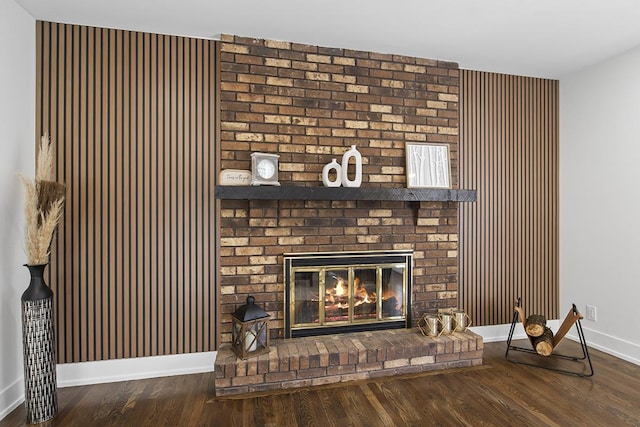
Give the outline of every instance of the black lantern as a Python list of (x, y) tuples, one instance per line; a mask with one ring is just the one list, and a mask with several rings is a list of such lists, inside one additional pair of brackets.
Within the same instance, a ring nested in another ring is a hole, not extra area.
[(268, 352), (269, 350), (269, 337), (268, 328), (269, 314), (259, 307), (255, 305), (255, 298), (249, 295), (246, 300), (246, 304), (238, 308), (232, 315), (232, 349), (240, 358), (245, 359), (252, 356)]

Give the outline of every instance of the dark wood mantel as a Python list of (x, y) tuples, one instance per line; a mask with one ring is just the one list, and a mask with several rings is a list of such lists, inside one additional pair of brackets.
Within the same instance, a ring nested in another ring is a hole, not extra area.
[(476, 202), (477, 190), (434, 189), (412, 188), (366, 188), (340, 187), (336, 188), (326, 187), (279, 186), (215, 186), (215, 199), (252, 200), (359, 200), (412, 201), (442, 201), (465, 202)]

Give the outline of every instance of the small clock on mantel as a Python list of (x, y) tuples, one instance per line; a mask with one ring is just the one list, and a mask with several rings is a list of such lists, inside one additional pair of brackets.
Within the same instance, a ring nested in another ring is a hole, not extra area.
[(279, 155), (276, 154), (255, 152), (251, 154), (252, 164), (252, 170), (251, 185), (268, 185), (279, 186), (278, 177), (278, 161)]

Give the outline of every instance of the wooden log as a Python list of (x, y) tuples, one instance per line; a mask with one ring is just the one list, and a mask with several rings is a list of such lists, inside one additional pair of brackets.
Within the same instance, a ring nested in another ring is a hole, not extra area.
[(525, 330), (527, 334), (531, 337), (537, 337), (541, 335), (545, 332), (546, 320), (544, 316), (538, 314), (534, 314), (529, 316), (526, 320), (525, 325)]
[(548, 356), (552, 354), (554, 340), (553, 333), (549, 327), (545, 327), (543, 333), (539, 336), (535, 337), (531, 336), (529, 338), (533, 347), (537, 353), (543, 356)]

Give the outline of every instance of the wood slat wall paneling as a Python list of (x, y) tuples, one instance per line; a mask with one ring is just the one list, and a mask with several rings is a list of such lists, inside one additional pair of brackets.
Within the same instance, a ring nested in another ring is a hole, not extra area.
[(520, 295), (523, 299), (525, 313), (540, 313), (551, 319), (558, 318), (559, 279), (558, 260), (558, 81), (465, 70), (461, 70), (460, 91), (460, 187), (478, 189), (477, 203), (460, 204), (459, 305), (470, 313), (475, 325), (490, 325), (510, 323), (515, 299)]
[[(215, 199), (214, 211), (207, 213), (215, 215), (215, 223), (218, 225), (215, 229), (210, 227), (210, 242), (215, 242), (215, 254), (221, 254), (221, 249), (220, 238), (218, 238), (219, 230), (221, 223), (221, 200)], [(214, 167), (215, 172), (222, 170), (221, 162), (222, 144), (219, 143), (209, 147), (209, 156), (213, 155), (215, 159), (215, 163), (210, 163), (210, 167)], [(221, 112), (221, 88), (219, 83), (209, 90), (215, 91), (215, 104), (210, 104), (208, 108), (215, 108), (216, 112)], [(221, 71), (222, 67), (218, 61), (215, 71), (215, 82), (221, 82)], [(221, 124), (210, 131), (215, 133), (215, 142), (221, 141)], [(216, 314), (215, 331), (222, 331), (221, 326), (221, 315), (220, 310)], [(215, 282), (222, 285), (221, 274), (221, 269), (216, 267), (215, 272)], [(221, 301), (221, 286), (216, 286), (214, 298), (218, 301)], [(216, 59), (221, 57), (221, 50), (220, 43), (216, 43), (215, 48)], [(217, 333), (216, 338), (216, 348), (219, 343), (219, 337)], [(220, 257), (216, 255), (216, 263), (218, 263)], [(209, 287), (208, 291), (212, 292), (215, 290)], [(221, 123), (221, 117), (217, 123)]]
[(208, 351), (216, 349), (216, 278), (217, 204), (213, 196), (217, 146), (217, 48), (214, 41), (61, 24), (37, 22), (37, 134), (50, 133), (54, 143), (57, 178), (67, 185), (65, 213), (54, 241), (48, 280), (55, 292), (59, 358), (60, 363)]

